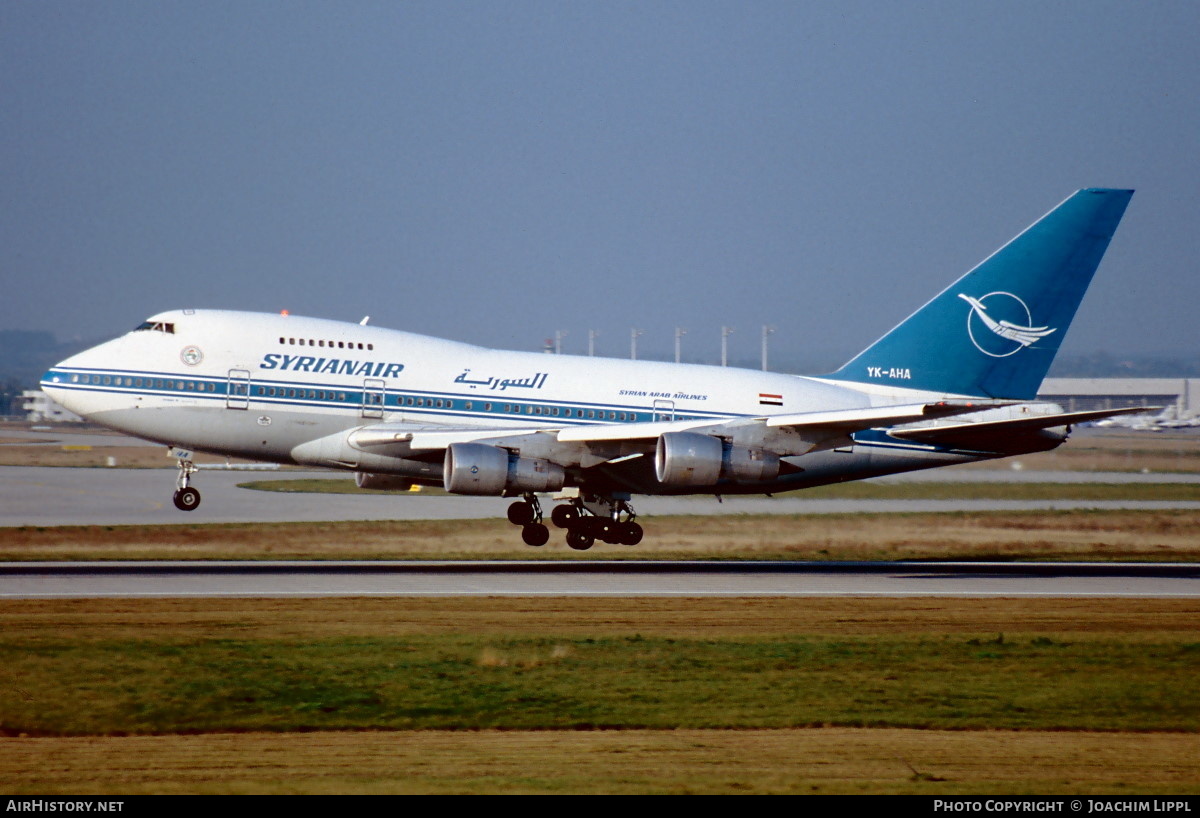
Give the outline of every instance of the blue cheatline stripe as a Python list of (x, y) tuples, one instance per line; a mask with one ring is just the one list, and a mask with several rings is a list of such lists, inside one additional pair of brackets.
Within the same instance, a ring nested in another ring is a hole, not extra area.
[[(193, 376), (142, 370), (119, 370), (81, 367), (50, 370), (41, 381), (43, 386), (72, 391), (178, 397), (224, 402), (227, 398), (244, 399), (266, 406), (341, 409), (362, 412), (368, 394), (377, 394), (357, 384), (351, 387), (323, 383), (271, 380), (249, 380), (250, 394), (229, 393), (229, 377)], [(561, 425), (595, 425), (613, 423), (649, 422), (655, 419), (655, 413), (645, 407), (617, 404), (590, 404), (582, 402), (485, 399), (469, 394), (386, 388), (383, 406), (366, 405), (368, 410), (400, 411), (414, 415), (447, 416), (495, 420), (520, 420)], [(457, 405), (439, 407), (408, 405), (406, 398), (491, 404), (496, 408), (491, 411), (468, 410)], [(603, 413), (624, 413), (632, 416), (622, 420), (608, 417), (588, 418), (528, 412), (529, 407)], [(107, 378), (124, 381), (138, 378), (163, 382), (164, 386), (70, 382), (72, 376), (93, 379)], [(744, 416), (730, 413), (696, 412), (675, 412), (675, 419), (722, 420)], [(272, 388), (300, 392), (325, 392), (328, 398), (258, 394)], [(176, 387), (177, 383), (193, 383), (212, 388), (202, 390)], [(505, 405), (517, 408), (506, 412), (500, 409)], [(233, 380), (234, 385), (246, 384), (245, 380)], [(57, 382), (50, 379), (56, 376), (63, 379)]]
[[(521, 406), (522, 412), (483, 412), (451, 407), (422, 407), (403, 405), (399, 402), (406, 397), (433, 399), (440, 395), (445, 400), (468, 400), (502, 406), (505, 401), (482, 401), (475, 396), (465, 397), (461, 394), (387, 389), (384, 407), (366, 407), (388, 411), (402, 410), (411, 415), (444, 416), (490, 420), (520, 420), (538, 424), (587, 426), (614, 423), (649, 422), (654, 416), (643, 408), (624, 405), (597, 405), (578, 402), (542, 403), (508, 401), (510, 405)], [(193, 382), (214, 385), (214, 392), (182, 389), (57, 382), (42, 379), (42, 385), (71, 391), (179, 397), (185, 397), (224, 404), (228, 397), (228, 378), (200, 377), (184, 377), (169, 373), (151, 373), (140, 371), (71, 368), (47, 372), (48, 377), (56, 375), (69, 378), (71, 374), (114, 378), (149, 377), (166, 382)], [(247, 398), (260, 406), (337, 409), (359, 413), (363, 410), (364, 390), (293, 381), (252, 381), (250, 396), (234, 394), (233, 399)], [(888, 450), (911, 452), (915, 451), (971, 455), (971, 451), (892, 439), (884, 430), (866, 430), (851, 435), (855, 445)], [(528, 406), (604, 412), (632, 412), (636, 417), (624, 421), (605, 418), (582, 418), (526, 413), (523, 409)], [(259, 388), (310, 390), (343, 394), (344, 398), (328, 399), (259, 395), (253, 393)], [(710, 419), (715, 421), (751, 415), (679, 413), (676, 419)]]

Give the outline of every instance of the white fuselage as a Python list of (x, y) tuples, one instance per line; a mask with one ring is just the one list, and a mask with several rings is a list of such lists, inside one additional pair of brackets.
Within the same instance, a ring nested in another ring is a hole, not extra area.
[[(158, 314), (134, 331), (69, 358), (46, 374), (42, 387), (60, 404), (90, 420), (139, 437), (178, 448), (280, 463), (300, 463), (366, 470), (387, 470), (378, 458), (313, 455), (315, 442), (374, 424), (400, 422), (428, 429), (473, 427), (501, 430), (650, 422), (657, 420), (714, 420), (860, 408), (944, 396), (849, 385), (790, 375), (720, 367), (493, 350), (384, 328), (296, 316), (212, 310), (178, 310)], [(971, 460), (919, 445), (863, 439), (833, 458), (837, 465), (823, 468), (831, 453), (807, 456), (805, 485), (819, 483), (827, 470), (884, 473)], [(791, 482), (759, 487), (758, 492), (802, 487)], [(437, 468), (422, 469), (435, 479)]]

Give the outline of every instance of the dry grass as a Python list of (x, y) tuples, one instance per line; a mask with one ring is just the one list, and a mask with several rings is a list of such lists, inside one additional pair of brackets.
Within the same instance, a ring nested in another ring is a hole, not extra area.
[(551, 544), (539, 549), (521, 545), (516, 528), (501, 520), (334, 522), (330, 523), (130, 526), (0, 527), (0, 560), (147, 559), (595, 559), (599, 558), (652, 559), (1085, 559), (1200, 560), (1200, 511), (1171, 511), (1085, 511), (835, 515), (642, 517), (647, 537), (635, 548), (599, 544), (588, 552), (573, 552), (564, 546), (561, 531), (554, 528)]
[(134, 639), (150, 635), (177, 643), (213, 638), (300, 640), (465, 633), (529, 638), (626, 636), (632, 634), (680, 639), (757, 638), (812, 633), (830, 636), (985, 634), (1070, 635), (1071, 639), (1107, 637), (1155, 641), (1195, 636), (1200, 620), (1200, 601), (1184, 599), (1129, 599), (717, 598), (679, 599), (645, 598), (393, 598), (345, 599), (134, 599), (0, 600), (0, 632), (13, 639), (46, 639), (68, 634), (86, 635), (87, 640)]
[(1200, 736), (1173, 734), (908, 730), (827, 728), (790, 730), (699, 730), (584, 732), (511, 731), (329, 732), (298, 734), (233, 734), (107, 738), (0, 738), (0, 786), (10, 795), (188, 793), (749, 793), (1057, 794), (1200, 793)]

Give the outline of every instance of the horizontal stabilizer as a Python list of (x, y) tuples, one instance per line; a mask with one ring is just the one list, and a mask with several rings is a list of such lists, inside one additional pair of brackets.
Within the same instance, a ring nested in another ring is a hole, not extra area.
[(992, 449), (997, 441), (1019, 435), (1035, 433), (1045, 429), (1068, 426), (1115, 416), (1158, 411), (1162, 407), (1134, 407), (1119, 409), (1110, 409), (1025, 417), (1013, 419), (895, 430), (888, 432), (891, 437), (923, 443), (961, 448)]

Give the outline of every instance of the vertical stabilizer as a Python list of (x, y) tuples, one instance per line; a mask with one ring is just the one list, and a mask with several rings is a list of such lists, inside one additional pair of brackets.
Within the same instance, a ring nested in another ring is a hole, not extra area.
[(1133, 190), (1085, 189), (1074, 194), (923, 306), (905, 321), (829, 377), (840, 380), (959, 394), (1019, 399), (1034, 399), (1131, 197)]

